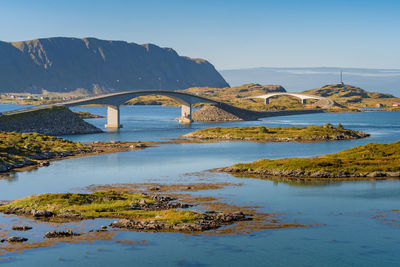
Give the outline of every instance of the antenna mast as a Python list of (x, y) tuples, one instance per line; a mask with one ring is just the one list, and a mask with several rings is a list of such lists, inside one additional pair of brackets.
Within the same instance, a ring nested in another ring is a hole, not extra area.
[(344, 85), (342, 77), (342, 69), (340, 72), (340, 84)]

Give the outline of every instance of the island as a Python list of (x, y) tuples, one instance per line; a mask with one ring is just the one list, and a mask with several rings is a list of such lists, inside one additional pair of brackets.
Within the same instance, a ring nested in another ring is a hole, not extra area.
[[(31, 196), (0, 206), (0, 212), (7, 214), (14, 214), (52, 222), (63, 222), (101, 218), (117, 218), (119, 219), (110, 224), (110, 227), (137, 230), (164, 231), (177, 231), (181, 232), (190, 231), (202, 231), (214, 229), (239, 221), (252, 219), (240, 211), (230, 213), (218, 212), (206, 212), (202, 213), (197, 211), (185, 210), (193, 205), (176, 202), (175, 198), (155, 194), (120, 192), (111, 190), (104, 192), (82, 193), (49, 193)], [(67, 235), (63, 231), (62, 235)], [(71, 231), (70, 235), (74, 235)]]
[(263, 159), (249, 163), (240, 163), (226, 168), (222, 168), (221, 171), (235, 174), (246, 175), (255, 175), (261, 177), (282, 177), (306, 179), (333, 178), (333, 179), (348, 178), (370, 179), (371, 178), (377, 179), (394, 178), (400, 178), (400, 140), (397, 143), (385, 144), (372, 143), (348, 149), (338, 153), (310, 158), (290, 158), (271, 160), (267, 159)]
[(269, 142), (316, 142), (336, 140), (344, 140), (364, 138), (368, 137), (369, 134), (354, 130), (346, 129), (340, 124), (336, 127), (329, 123), (328, 123), (323, 126), (310, 125), (306, 127), (267, 127), (263, 126), (249, 127), (225, 127), (227, 128), (216, 127), (198, 130), (182, 136), (188, 138), (215, 140), (235, 140), (246, 141)]

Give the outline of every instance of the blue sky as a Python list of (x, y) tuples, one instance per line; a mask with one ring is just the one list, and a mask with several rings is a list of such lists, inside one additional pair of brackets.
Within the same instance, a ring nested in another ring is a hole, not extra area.
[(205, 58), (215, 65), (217, 69), (247, 68), (264, 66), (271, 67), (312, 67), (323, 66), (381, 68), (400, 68), (400, 0), (363, 1), (355, 0), (318, 0), (285, 0), (265, 1), (249, 0), (245, 1), (195, 0), (146, 0), (140, 1), (106, 0), (33, 0), (0, 0), (0, 41), (17, 41), (56, 36), (83, 37), (96, 37), (102, 39), (122, 40), (138, 43), (153, 43), (163, 47), (172, 47), (180, 54), (185, 56)]

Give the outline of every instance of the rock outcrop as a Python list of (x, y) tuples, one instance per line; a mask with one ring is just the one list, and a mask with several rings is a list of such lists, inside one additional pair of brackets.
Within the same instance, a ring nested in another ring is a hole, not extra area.
[(12, 230), (15, 231), (27, 231), (32, 229), (32, 227), (23, 225), (14, 225), (16, 226), (12, 226)]
[(58, 238), (67, 237), (77, 236), (81, 235), (78, 233), (76, 233), (71, 230), (64, 231), (60, 231), (52, 230), (54, 231), (46, 232), (44, 236), (44, 237), (49, 238)]
[(197, 86), (224, 87), (229, 86), (223, 78), (208, 61), (201, 59), (196, 59), (180, 56), (171, 48), (162, 48), (152, 44), (141, 45), (120, 41), (101, 40), (93, 38), (71, 38), (59, 37), (57, 38), (40, 39), (12, 43), (0, 41), (0, 92), (20, 92), (41, 93), (43, 89), (54, 92), (68, 92), (77, 90), (95, 93), (114, 92), (139, 89), (184, 89)]
[(280, 116), (295, 115), (303, 114), (320, 113), (324, 111), (321, 109), (313, 109), (293, 110), (271, 111), (256, 111), (240, 108), (227, 104), (221, 102), (217, 105), (212, 104), (210, 105), (205, 105), (200, 109), (196, 110), (192, 113), (192, 117), (193, 121), (214, 122), (239, 121), (243, 120), (246, 121), (256, 120), (260, 118), (276, 116)]
[(242, 121), (243, 119), (233, 114), (221, 109), (218, 107), (214, 105), (206, 105), (199, 109), (197, 110), (192, 113), (192, 119), (195, 121), (220, 122), (229, 121)]
[(365, 172), (349, 173), (345, 171), (335, 173), (323, 171), (313, 171), (291, 170), (260, 170), (242, 169), (234, 167), (225, 167), (217, 170), (219, 171), (242, 175), (253, 175), (265, 177), (294, 178), (308, 179), (319, 178), (331, 178), (335, 179), (340, 178), (400, 178), (400, 172)]
[(167, 225), (159, 222), (155, 220), (135, 221), (136, 220), (123, 219), (117, 220), (110, 224), (110, 227), (114, 228), (118, 228), (134, 230), (145, 231), (176, 231), (189, 232), (204, 231), (219, 228), (224, 225), (228, 225), (240, 221), (252, 220), (252, 218), (242, 212), (238, 211), (239, 212), (227, 213), (222, 212), (220, 213), (210, 212), (205, 214), (202, 218), (195, 221), (191, 223), (187, 223), (172, 225)]
[(98, 133), (103, 131), (100, 129), (86, 122), (76, 114), (67, 108), (63, 107), (53, 107), (48, 109), (37, 110), (29, 112), (0, 116), (0, 131), (15, 132), (35, 132), (47, 135), (64, 135), (77, 134)]

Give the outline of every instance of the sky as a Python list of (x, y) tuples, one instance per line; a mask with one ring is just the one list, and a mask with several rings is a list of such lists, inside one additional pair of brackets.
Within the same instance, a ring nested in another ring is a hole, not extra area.
[(151, 43), (164, 47), (171, 47), (181, 55), (209, 60), (218, 70), (257, 67), (318, 67), (322, 66), (372, 68), (400, 68), (400, 0), (317, 0), (242, 0), (141, 0), (108, 0), (0, 0), (0, 41), (19, 41), (60, 36), (81, 38), (88, 37), (111, 40), (123, 40), (140, 44)]

